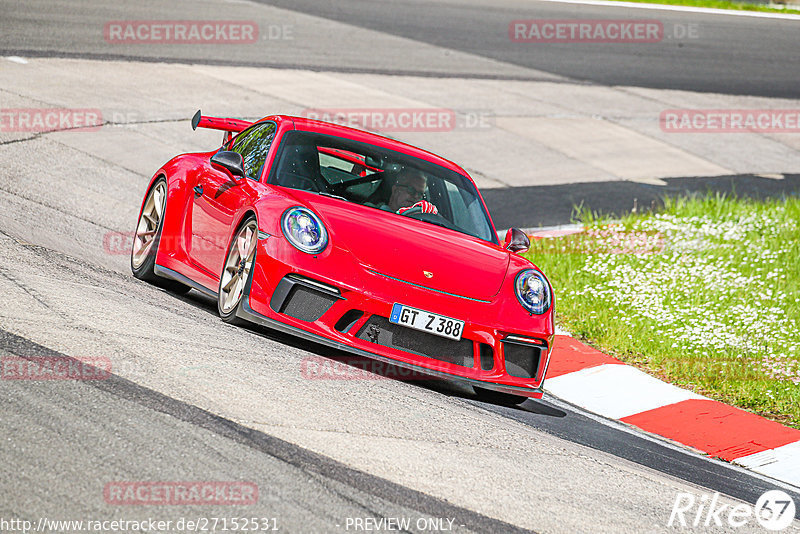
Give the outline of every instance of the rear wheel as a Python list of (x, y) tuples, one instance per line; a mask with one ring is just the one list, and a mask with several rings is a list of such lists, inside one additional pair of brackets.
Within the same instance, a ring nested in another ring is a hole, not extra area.
[(176, 293), (186, 293), (191, 289), (182, 283), (157, 276), (154, 271), (156, 255), (160, 244), (167, 196), (167, 183), (165, 178), (160, 177), (153, 185), (148, 193), (134, 234), (131, 255), (131, 270), (135, 277)]
[(473, 388), (479, 400), (489, 403), (504, 405), (518, 405), (525, 401), (529, 397), (496, 391), (473, 386)]
[(218, 311), (223, 320), (230, 323), (239, 323), (236, 317), (236, 313), (242, 301), (245, 287), (253, 265), (258, 235), (257, 223), (255, 217), (250, 217), (242, 223), (232, 239), (220, 278), (220, 284), (218, 294)]

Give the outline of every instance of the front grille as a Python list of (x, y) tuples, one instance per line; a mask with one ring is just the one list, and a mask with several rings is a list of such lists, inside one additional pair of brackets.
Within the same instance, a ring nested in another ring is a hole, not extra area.
[(503, 342), (506, 371), (509, 375), (522, 378), (533, 378), (536, 376), (541, 355), (541, 348), (527, 343), (514, 343), (505, 341)]
[(474, 351), (473, 342), (463, 338), (459, 341), (451, 340), (445, 338), (391, 323), (384, 317), (373, 315), (357, 332), (356, 337), (363, 340), (453, 364), (468, 367), (473, 367), (474, 361)]

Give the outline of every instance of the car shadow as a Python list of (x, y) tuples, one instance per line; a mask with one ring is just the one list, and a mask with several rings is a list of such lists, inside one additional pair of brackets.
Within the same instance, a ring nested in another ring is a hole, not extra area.
[[(248, 323), (238, 327), (260, 337), (311, 353), (326, 360), (315, 362), (312, 372), (317, 374), (314, 378), (326, 378), (336, 380), (394, 380), (412, 383), (417, 386), (450, 397), (461, 398), (480, 405), (495, 406), (545, 416), (559, 418), (566, 417), (567, 413), (535, 399), (528, 399), (519, 405), (499, 402), (491, 403), (479, 400), (472, 387), (456, 380), (444, 379), (409, 370), (399, 366), (332, 348), (322, 344), (300, 338), (253, 323)], [(193, 290), (183, 295), (167, 291), (174, 297), (196, 308), (218, 317), (216, 300), (197, 291)]]

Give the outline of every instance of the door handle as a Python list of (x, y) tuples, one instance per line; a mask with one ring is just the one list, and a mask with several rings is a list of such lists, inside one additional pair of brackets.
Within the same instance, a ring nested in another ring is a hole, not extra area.
[(198, 185), (193, 188), (196, 197), (197, 196), (202, 196), (203, 192), (203, 187), (202, 185)]

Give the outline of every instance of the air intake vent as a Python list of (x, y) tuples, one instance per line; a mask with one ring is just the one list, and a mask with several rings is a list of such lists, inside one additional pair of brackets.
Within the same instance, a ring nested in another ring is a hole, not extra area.
[(295, 276), (288, 276), (283, 278), (274, 291), (269, 305), (274, 311), (285, 314), (297, 319), (310, 322), (318, 320), (341, 297), (326, 288), (318, 283)]
[(351, 309), (344, 314), (337, 322), (334, 327), (338, 331), (346, 333), (351, 329), (354, 325), (364, 314), (362, 310)]
[(503, 343), (506, 371), (509, 375), (522, 378), (535, 378), (537, 372), (542, 349), (538, 346), (526, 343), (518, 342), (510, 342), (504, 339)]
[(480, 368), (485, 371), (491, 371), (494, 367), (494, 352), (492, 346), (488, 345), (489, 344), (479, 343)]

